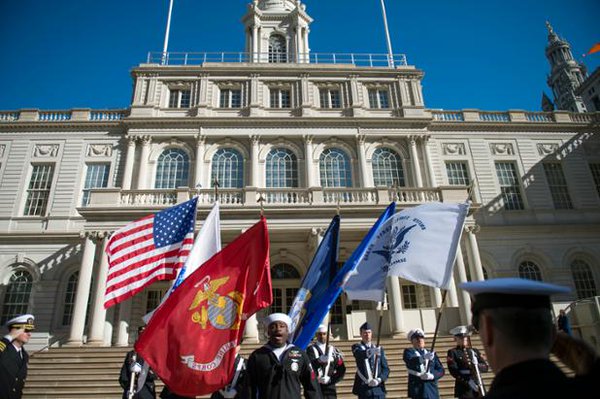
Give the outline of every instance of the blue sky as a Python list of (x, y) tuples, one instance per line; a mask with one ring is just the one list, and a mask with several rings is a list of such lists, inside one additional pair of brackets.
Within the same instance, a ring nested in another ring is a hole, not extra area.
[[(571, 43), (575, 57), (579, 59), (593, 44), (600, 41), (600, 1), (596, 0), (443, 0), (386, 0), (394, 53), (405, 53), (409, 63), (425, 71), (424, 86), (425, 103), (428, 108), (502, 110), (515, 109), (540, 110), (541, 91), (551, 92), (545, 84), (549, 68), (543, 52), (548, 38), (544, 22), (549, 19), (557, 33)], [(132, 67), (144, 61), (148, 51), (161, 51), (169, 0), (0, 0), (0, 36), (2, 44), (0, 67), (0, 110), (14, 110), (23, 108), (64, 109), (81, 107), (98, 109), (127, 107), (131, 99), (132, 83), (129, 73)], [(305, 0), (308, 12), (315, 20), (311, 26), (310, 45), (314, 52), (355, 52), (386, 53), (386, 47), (379, 0)], [(169, 51), (243, 51), (244, 35), (241, 20), (249, 0), (175, 0)], [(584, 58), (591, 72), (600, 65), (600, 52)]]

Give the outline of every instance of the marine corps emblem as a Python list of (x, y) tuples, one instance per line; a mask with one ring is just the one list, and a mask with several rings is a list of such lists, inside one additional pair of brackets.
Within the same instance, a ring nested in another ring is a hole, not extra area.
[(199, 324), (204, 330), (209, 322), (215, 328), (220, 330), (231, 329), (239, 329), (241, 321), (241, 313), (243, 300), (243, 296), (240, 292), (232, 291), (224, 295), (216, 291), (227, 282), (230, 277), (223, 277), (211, 281), (210, 276), (207, 276), (194, 287), (200, 287), (193, 301), (189, 308), (190, 311), (195, 310), (192, 314), (192, 321)]

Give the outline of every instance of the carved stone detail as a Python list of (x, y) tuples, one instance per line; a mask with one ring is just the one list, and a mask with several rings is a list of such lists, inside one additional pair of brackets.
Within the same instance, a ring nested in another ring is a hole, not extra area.
[(6, 149), (6, 145), (2, 144), (0, 144), (0, 157), (1, 159), (4, 155)]
[(510, 143), (491, 143), (490, 146), (490, 150), (493, 155), (514, 155), (514, 149), (512, 144)]
[(112, 156), (112, 151), (113, 149), (111, 144), (89, 144), (88, 146), (86, 155), (89, 157), (108, 157)]
[(56, 157), (58, 156), (58, 152), (60, 147), (59, 144), (37, 144), (34, 146), (33, 155), (35, 157)]
[(546, 156), (556, 152), (559, 148), (558, 144), (554, 143), (537, 143), (537, 148), (539, 155), (544, 156)]
[(443, 151), (444, 155), (466, 155), (465, 145), (462, 143), (443, 143), (442, 146)]

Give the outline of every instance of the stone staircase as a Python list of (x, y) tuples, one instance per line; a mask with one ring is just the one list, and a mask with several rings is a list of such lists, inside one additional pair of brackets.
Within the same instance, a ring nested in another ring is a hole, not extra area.
[[(130, 348), (68, 348), (54, 348), (46, 352), (41, 352), (32, 356), (29, 366), (29, 374), (25, 387), (23, 398), (79, 398), (83, 399), (120, 398), (122, 394), (118, 381), (119, 373), (125, 354)], [(408, 375), (402, 357), (403, 350), (410, 345), (405, 339), (383, 339), (381, 343), (385, 349), (391, 371), (390, 378), (386, 384), (389, 398), (405, 398)], [(338, 397), (342, 399), (356, 398), (351, 392), (356, 367), (350, 348), (355, 341), (335, 341), (334, 343), (342, 352), (346, 360), (347, 372), (343, 381), (338, 384)], [(446, 351), (455, 345), (452, 337), (439, 337), (435, 349), (446, 368)], [(439, 382), (441, 397), (446, 398), (453, 397), (454, 380), (448, 372)], [(251, 352), (260, 345), (247, 344), (242, 347), (242, 354), (247, 358)], [(485, 385), (489, 386), (493, 377), (493, 373), (484, 373), (483, 378)], [(482, 348), (478, 337), (474, 337), (473, 345), (478, 348)], [(159, 381), (157, 393), (163, 388)]]

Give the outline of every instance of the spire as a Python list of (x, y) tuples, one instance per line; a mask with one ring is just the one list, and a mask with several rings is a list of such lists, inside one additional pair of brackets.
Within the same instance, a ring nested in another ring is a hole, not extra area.
[(551, 43), (555, 42), (560, 41), (560, 39), (556, 33), (554, 31), (552, 26), (549, 21), (545, 21), (547, 22), (545, 23), (548, 31), (548, 42)]

